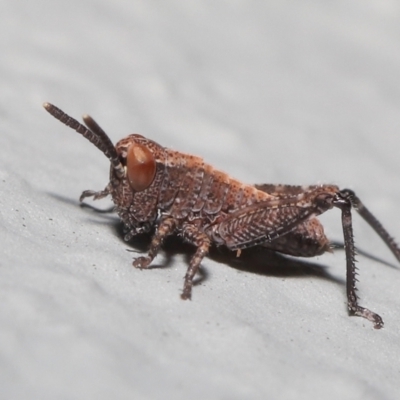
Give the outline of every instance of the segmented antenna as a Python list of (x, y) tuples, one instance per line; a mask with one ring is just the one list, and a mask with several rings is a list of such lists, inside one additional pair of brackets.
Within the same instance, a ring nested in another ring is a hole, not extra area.
[(84, 115), (83, 119), (88, 128), (83, 125), (52, 104), (47, 102), (42, 105), (50, 114), (64, 124), (78, 132), (98, 148), (110, 161), (118, 177), (122, 177), (124, 174), (124, 168), (119, 160), (118, 155), (113, 144), (110, 139), (100, 126), (88, 115)]

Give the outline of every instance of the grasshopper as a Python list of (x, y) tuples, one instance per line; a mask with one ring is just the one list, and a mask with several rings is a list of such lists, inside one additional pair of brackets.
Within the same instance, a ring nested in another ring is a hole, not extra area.
[(110, 181), (103, 191), (86, 190), (81, 194), (80, 201), (90, 196), (95, 200), (111, 195), (116, 210), (125, 227), (125, 240), (128, 241), (137, 234), (154, 231), (147, 256), (136, 258), (133, 262), (134, 267), (144, 269), (149, 267), (167, 236), (177, 234), (197, 248), (186, 271), (181, 299), (190, 299), (194, 277), (212, 244), (223, 246), (240, 254), (241, 250), (255, 246), (263, 246), (274, 251), (300, 257), (314, 257), (332, 249), (317, 216), (335, 207), (341, 210), (346, 260), (346, 283), (349, 314), (362, 317), (372, 322), (376, 329), (383, 328), (383, 320), (377, 313), (359, 305), (356, 286), (355, 248), (353, 234), (351, 209), (355, 209), (383, 240), (400, 262), (400, 248), (386, 230), (364, 205), (353, 191), (332, 185), (295, 186), (266, 184), (254, 185), (245, 184), (216, 169), (199, 157), (168, 149), (139, 134), (132, 134), (121, 140), (114, 146), (110, 139), (100, 126), (88, 115), (82, 116), (86, 127), (50, 103), (44, 103), (44, 108), (53, 116), (82, 135), (99, 149), (111, 161)]

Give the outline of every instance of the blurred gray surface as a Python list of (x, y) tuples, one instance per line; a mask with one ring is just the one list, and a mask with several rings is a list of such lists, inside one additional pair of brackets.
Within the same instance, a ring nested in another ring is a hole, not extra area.
[[(174, 244), (157, 258), (156, 265), (168, 261), (166, 267), (142, 272), (131, 267), (134, 247), (122, 242), (117, 218), (77, 206), (82, 189), (102, 189), (108, 182), (108, 161), (95, 147), (45, 113), (40, 104), (49, 100), (76, 118), (89, 112), (115, 140), (136, 131), (168, 147), (195, 154), (243, 181), (298, 184), (331, 183), (353, 188), (394, 236), (400, 237), (399, 135), (400, 125), (400, 6), (394, 1), (280, 2), (149, 2), (105, 1), (55, 2), (40, 0), (1, 2), (0, 34), (0, 245), (0, 397), (6, 399), (308, 399), (395, 399), (399, 397), (400, 352), (400, 271), (359, 255), (361, 303), (380, 313), (385, 321), (385, 329), (376, 332), (366, 320), (347, 317), (345, 298), (345, 263), (343, 250), (307, 261), (313, 265), (282, 260), (266, 260), (255, 265), (251, 257), (238, 265), (234, 257), (217, 252), (202, 263), (205, 280), (194, 288), (193, 301), (183, 302), (179, 296), (191, 248)], [(394, 258), (367, 225), (355, 217), (356, 242), (361, 249), (395, 265)], [(341, 241), (340, 214), (337, 210), (322, 217), (330, 238)], [(92, 205), (105, 209), (111, 202), (103, 201)]]

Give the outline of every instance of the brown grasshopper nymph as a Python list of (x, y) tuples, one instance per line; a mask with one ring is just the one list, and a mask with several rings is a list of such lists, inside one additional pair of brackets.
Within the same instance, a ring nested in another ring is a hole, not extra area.
[(341, 209), (347, 269), (346, 282), (349, 314), (363, 317), (372, 322), (377, 329), (383, 327), (383, 320), (379, 315), (359, 305), (356, 290), (356, 269), (351, 210), (355, 209), (383, 240), (400, 262), (400, 248), (379, 222), (367, 209), (353, 191), (332, 185), (297, 186), (264, 184), (258, 185), (244, 184), (204, 162), (202, 158), (165, 148), (153, 141), (137, 134), (132, 134), (121, 140), (114, 146), (108, 136), (90, 116), (83, 115), (84, 126), (50, 103), (44, 103), (44, 108), (58, 120), (80, 133), (106, 155), (111, 164), (109, 183), (103, 191), (83, 191), (80, 201), (87, 197), (98, 199), (111, 195), (116, 210), (126, 228), (125, 240), (129, 240), (137, 234), (154, 230), (148, 254), (134, 260), (133, 266), (144, 269), (149, 267), (167, 236), (177, 234), (196, 247), (185, 276), (182, 299), (190, 299), (194, 277), (212, 244), (221, 245), (238, 252), (248, 247), (261, 246), (278, 252), (301, 257), (314, 257), (332, 249), (317, 216), (334, 207)]

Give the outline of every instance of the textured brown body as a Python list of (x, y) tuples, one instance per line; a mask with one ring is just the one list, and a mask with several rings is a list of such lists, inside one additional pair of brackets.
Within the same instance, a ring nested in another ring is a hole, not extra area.
[[(185, 228), (188, 226), (206, 234), (210, 240), (219, 245), (224, 245), (233, 250), (238, 250), (260, 244), (271, 249), (296, 256), (310, 257), (320, 254), (329, 249), (328, 240), (319, 221), (314, 216), (327, 209), (318, 211), (310, 200), (321, 194), (337, 193), (337, 186), (310, 186), (306, 187), (275, 185), (247, 185), (216, 169), (199, 157), (165, 148), (154, 142), (139, 135), (132, 134), (117, 143), (115, 147), (123, 160), (133, 142), (137, 142), (151, 149), (155, 156), (157, 168), (155, 180), (148, 188), (140, 192), (133, 192), (126, 181), (115, 180), (113, 167), (111, 170), (111, 182), (115, 182), (110, 191), (118, 213), (129, 229), (134, 233), (152, 228), (160, 216), (173, 218), (175, 222), (175, 231), (185, 236)], [(286, 229), (291, 220), (294, 226), (281, 237), (280, 229)]]
[(45, 109), (56, 118), (82, 135), (104, 153), (111, 163), (110, 182), (104, 190), (98, 192), (90, 190), (82, 193), (80, 200), (91, 196), (97, 199), (111, 195), (117, 211), (126, 228), (125, 241), (140, 233), (154, 231), (148, 254), (133, 261), (133, 266), (146, 269), (155, 257), (163, 241), (168, 235), (177, 234), (194, 245), (196, 249), (187, 271), (181, 297), (188, 300), (191, 296), (193, 279), (200, 266), (201, 261), (208, 252), (211, 244), (223, 245), (235, 251), (258, 245), (280, 252), (296, 256), (311, 257), (331, 249), (317, 216), (334, 207), (342, 211), (342, 222), (346, 255), (348, 309), (350, 314), (363, 317), (373, 322), (375, 328), (381, 328), (383, 324), (382, 318), (377, 314), (359, 305), (356, 290), (356, 271), (351, 209), (355, 208), (384, 241), (398, 260), (400, 260), (400, 250), (394, 240), (351, 190), (339, 188), (333, 185), (298, 186), (265, 184), (257, 185), (244, 184), (204, 162), (202, 158), (165, 148), (141, 135), (133, 134), (118, 142), (115, 147), (107, 135), (92, 118), (86, 115), (83, 118), (87, 128), (50, 103), (44, 103)]

